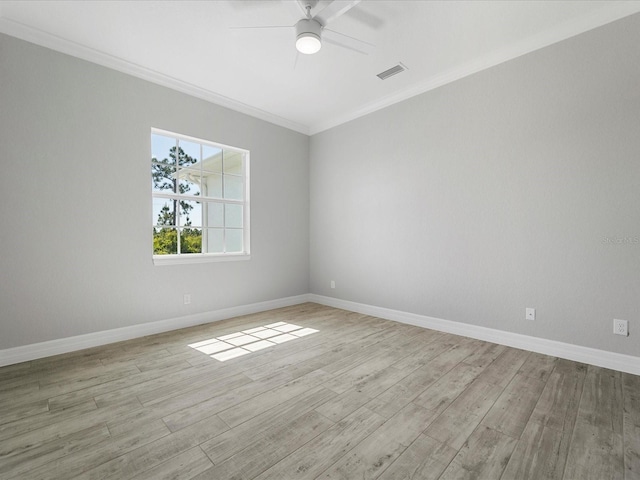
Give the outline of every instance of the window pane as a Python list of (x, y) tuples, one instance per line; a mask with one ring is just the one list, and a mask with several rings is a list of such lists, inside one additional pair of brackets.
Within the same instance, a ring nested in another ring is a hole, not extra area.
[(243, 206), (235, 204), (225, 204), (225, 226), (230, 227), (243, 228)]
[(152, 190), (156, 192), (175, 193), (175, 177), (175, 168), (167, 163), (158, 163), (152, 162), (151, 168), (152, 178)]
[(153, 231), (153, 249), (154, 255), (158, 255), (177, 254), (177, 232), (175, 228), (155, 228)]
[(209, 227), (224, 227), (224, 204), (220, 203), (212, 202), (206, 202), (206, 225)]
[(177, 141), (176, 139), (161, 135), (157, 134), (151, 134), (151, 147), (152, 159), (155, 159), (160, 162), (166, 159), (168, 163), (175, 165), (174, 160), (170, 155), (171, 148), (175, 148)]
[(222, 198), (222, 174), (218, 173), (213, 173), (203, 172), (202, 186), (203, 190), (203, 195), (210, 197)]
[(224, 249), (224, 236), (223, 229), (215, 229), (211, 228), (206, 230), (206, 235), (207, 253), (223, 253)]
[(200, 202), (180, 200), (180, 226), (185, 226), (202, 227), (202, 207)]
[(223, 160), (224, 158), (224, 173), (227, 174), (227, 173), (239, 175), (243, 175), (243, 164), (244, 154), (237, 152), (225, 150)]
[(217, 147), (207, 146), (209, 145), (203, 145), (203, 170), (209, 172), (213, 172), (218, 173), (222, 172), (222, 149)]
[(181, 230), (181, 243), (180, 245), (181, 249), (181, 253), (185, 254), (188, 253), (202, 253), (202, 230), (194, 228), (185, 228)]
[(239, 177), (224, 175), (224, 198), (228, 199), (239, 200), (243, 200), (243, 181), (242, 177)]
[(199, 169), (200, 155), (200, 144), (183, 140), (179, 140), (179, 167), (189, 167), (198, 164)]
[(179, 169), (179, 192), (177, 192), (181, 194), (194, 195), (200, 195), (200, 170), (195, 168), (189, 169)]
[(170, 225), (175, 225), (175, 219), (176, 217), (174, 213), (175, 204), (174, 200), (162, 198), (153, 198), (152, 224), (161, 226)]
[(243, 252), (243, 229), (226, 229), (225, 234), (226, 252)]

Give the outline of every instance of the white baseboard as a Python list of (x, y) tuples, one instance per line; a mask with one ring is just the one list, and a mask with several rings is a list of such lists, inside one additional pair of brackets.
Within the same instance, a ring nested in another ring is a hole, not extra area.
[(447, 320), (313, 294), (304, 294), (296, 296), (288, 297), (164, 320), (104, 331), (0, 350), (0, 366), (3, 366), (126, 340), (235, 317), (308, 302), (314, 302), (320, 304), (430, 329), (481, 340), (620, 371), (640, 375), (640, 357), (621, 354), (540, 338)]
[(305, 294), (297, 296), (288, 297), (218, 310), (147, 323), (65, 338), (0, 350), (0, 366), (4, 366), (93, 347), (183, 328), (222, 320), (235, 317), (303, 303), (309, 301), (309, 296)]
[(314, 294), (310, 294), (307, 301), (408, 324), (495, 343), (597, 366), (633, 374), (640, 375), (640, 357), (622, 354), (540, 338), (442, 319), (395, 310), (358, 303)]

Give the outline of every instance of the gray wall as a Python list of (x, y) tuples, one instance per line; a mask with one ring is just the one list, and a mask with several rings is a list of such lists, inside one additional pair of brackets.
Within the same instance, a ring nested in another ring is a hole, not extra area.
[[(307, 293), (309, 289), (309, 186), (309, 137), (211, 104), (210, 103), (0, 34), (0, 297), (0, 349)], [(252, 257), (250, 261), (166, 266), (153, 266), (151, 257), (150, 138), (151, 126), (251, 150), (251, 237)], [(192, 293), (192, 304), (183, 306), (183, 293)]]
[[(640, 355), (640, 131), (640, 15), (633, 16), (458, 81), (312, 137), (311, 142), (311, 293), (632, 355)], [(629, 319), (631, 336), (627, 338), (612, 335), (612, 318)], [(524, 321), (525, 306), (537, 308), (536, 322)], [(336, 280), (336, 290), (329, 289), (330, 280)]]

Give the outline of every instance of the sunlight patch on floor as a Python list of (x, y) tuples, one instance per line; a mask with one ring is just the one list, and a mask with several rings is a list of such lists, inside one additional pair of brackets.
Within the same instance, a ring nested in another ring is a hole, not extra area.
[(278, 322), (242, 331), (189, 344), (189, 346), (219, 361), (224, 361), (241, 356), (318, 332), (318, 330), (284, 322)]

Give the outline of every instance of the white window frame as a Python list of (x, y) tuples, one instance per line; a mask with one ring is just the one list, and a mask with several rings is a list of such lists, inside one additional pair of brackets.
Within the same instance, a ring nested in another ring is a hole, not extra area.
[[(151, 201), (157, 198), (174, 199), (189, 201), (197, 201), (202, 203), (204, 199), (218, 203), (229, 204), (243, 204), (243, 251), (227, 253), (183, 253), (159, 255), (153, 254), (153, 241), (151, 246), (154, 265), (168, 265), (198, 263), (228, 261), (235, 261), (250, 260), (250, 204), (249, 200), (250, 194), (250, 151), (245, 149), (226, 145), (157, 128), (152, 128), (149, 136), (151, 149), (151, 136), (155, 134), (221, 149), (225, 151), (232, 151), (243, 155), (244, 170), (243, 181), (243, 200), (234, 200), (215, 197), (180, 194), (176, 192), (170, 193), (160, 193), (151, 189)], [(204, 214), (202, 219), (203, 243), (204, 249), (204, 234), (206, 226), (206, 220)], [(180, 237), (180, 226), (176, 224), (178, 242)], [(148, 158), (153, 159), (153, 151)]]

